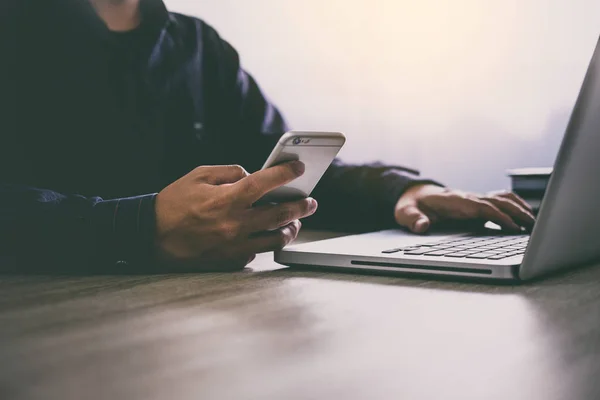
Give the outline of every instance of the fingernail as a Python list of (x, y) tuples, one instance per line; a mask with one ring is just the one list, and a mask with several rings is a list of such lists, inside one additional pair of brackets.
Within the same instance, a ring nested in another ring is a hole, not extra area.
[(312, 212), (316, 211), (317, 207), (318, 209), (318, 205), (317, 201), (313, 198), (309, 198), (309, 210)]
[(294, 162), (290, 162), (290, 166), (292, 169), (296, 174), (296, 175), (301, 176), (305, 171), (305, 164), (299, 161), (292, 161)]
[(417, 233), (423, 233), (427, 228), (427, 220), (423, 218), (420, 218), (414, 223), (413, 227), (413, 231)]

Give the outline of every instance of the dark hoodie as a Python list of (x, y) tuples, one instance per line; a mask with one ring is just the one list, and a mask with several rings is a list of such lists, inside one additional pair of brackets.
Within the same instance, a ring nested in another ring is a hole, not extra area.
[[(280, 135), (288, 129), (280, 112), (267, 100), (252, 77), (241, 68), (237, 52), (203, 21), (167, 11), (161, 0), (142, 0), (142, 25), (133, 32), (111, 33), (86, 0), (4, 0), (2, 41), (0, 159), (0, 254), (16, 259), (22, 271), (34, 267), (47, 269), (99, 267), (133, 265), (144, 270), (150, 269), (154, 232), (154, 197), (161, 189), (199, 165), (240, 164), (251, 172), (259, 169)], [(336, 160), (313, 193), (320, 205), (319, 212), (307, 220), (308, 225), (339, 229), (375, 229), (393, 225), (393, 206), (409, 184), (423, 181), (406, 168), (378, 165), (348, 165)]]

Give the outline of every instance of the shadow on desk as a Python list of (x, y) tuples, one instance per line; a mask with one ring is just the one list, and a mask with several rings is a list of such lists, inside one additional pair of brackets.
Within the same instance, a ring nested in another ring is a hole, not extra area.
[(92, 266), (83, 264), (71, 265), (57, 265), (49, 263), (40, 262), (33, 265), (28, 263), (24, 265), (19, 263), (14, 257), (0, 257), (0, 276), (5, 275), (22, 275), (33, 276), (37, 275), (52, 276), (74, 276), (113, 275), (139, 275), (158, 274), (154, 269), (144, 268), (130, 268), (122, 265)]

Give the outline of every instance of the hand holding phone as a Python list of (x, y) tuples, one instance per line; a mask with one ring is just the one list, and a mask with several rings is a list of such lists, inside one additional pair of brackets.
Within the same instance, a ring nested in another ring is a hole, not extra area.
[(266, 194), (259, 202), (264, 203), (279, 203), (297, 200), (308, 197), (339, 152), (345, 143), (345, 137), (342, 133), (334, 132), (309, 132), (291, 131), (282, 136), (263, 166), (263, 170), (282, 163), (292, 161), (301, 161), (305, 167), (305, 171), (302, 176), (287, 184), (277, 188)]
[(267, 193), (300, 177), (305, 169), (301, 163), (287, 163), (249, 174), (239, 166), (201, 166), (166, 187), (157, 195), (155, 204), (156, 220), (155, 245), (157, 262), (166, 264), (169, 269), (178, 268), (226, 269), (243, 267), (258, 253), (279, 250), (295, 239), (300, 229), (300, 219), (310, 216), (317, 210), (317, 204), (314, 200), (306, 199), (278, 204), (253, 205)]

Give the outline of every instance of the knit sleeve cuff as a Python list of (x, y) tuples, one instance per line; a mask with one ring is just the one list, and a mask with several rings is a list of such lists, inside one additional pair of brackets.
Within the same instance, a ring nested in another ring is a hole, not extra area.
[(97, 242), (100, 246), (99, 253), (104, 255), (108, 263), (123, 264), (132, 264), (147, 263), (152, 261), (155, 232), (155, 205), (156, 193), (141, 196), (100, 201), (94, 205), (93, 217), (96, 221), (95, 225), (97, 238)]

